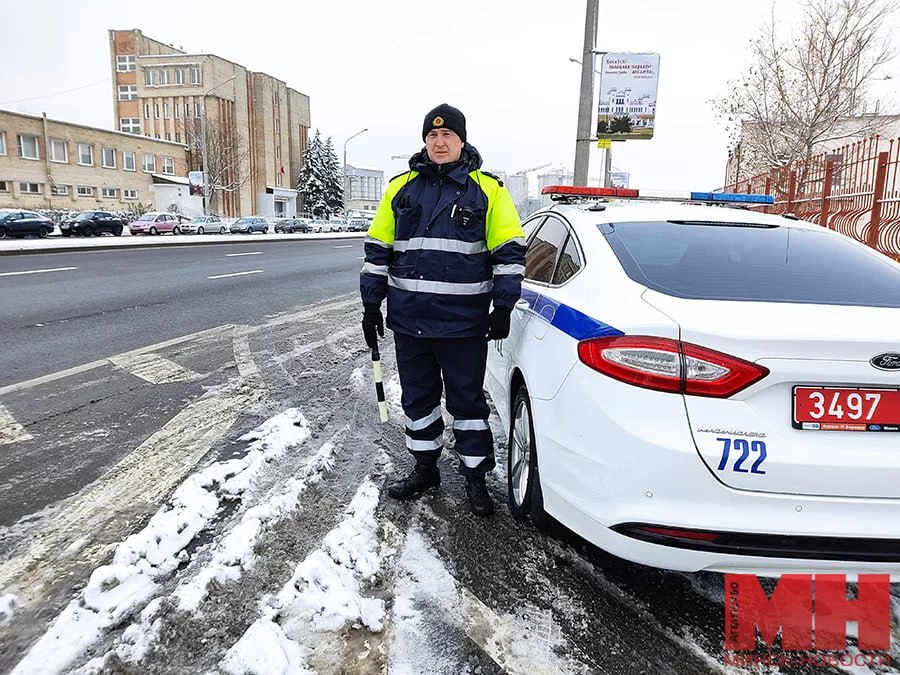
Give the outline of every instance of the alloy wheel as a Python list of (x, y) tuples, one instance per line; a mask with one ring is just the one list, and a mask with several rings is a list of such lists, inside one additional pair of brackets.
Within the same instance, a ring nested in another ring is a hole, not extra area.
[(530, 475), (531, 457), (530, 430), (530, 415), (525, 401), (520, 401), (516, 409), (513, 425), (513, 435), (510, 451), (510, 464), (508, 468), (511, 478), (510, 483), (514, 502), (519, 506), (523, 505), (528, 488)]

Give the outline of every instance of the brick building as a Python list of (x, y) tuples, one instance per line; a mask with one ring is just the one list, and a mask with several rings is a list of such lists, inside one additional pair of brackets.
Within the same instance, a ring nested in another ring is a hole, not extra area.
[(115, 116), (120, 131), (187, 144), (189, 171), (203, 169), (203, 146), (205, 141), (210, 210), (226, 216), (255, 215), (269, 217), (295, 215), (296, 209), (295, 182), (302, 166), (310, 123), (309, 97), (287, 86), (284, 82), (264, 73), (252, 72), (240, 65), (211, 54), (191, 54), (143, 35), (140, 30), (109, 30), (109, 36)]
[(183, 144), (143, 137), (137, 138), (131, 134), (64, 122), (27, 114), (0, 111), (0, 207), (31, 209), (41, 208), (79, 210), (93, 209), (126, 210), (139, 204), (155, 205), (153, 183), (166, 181), (167, 177), (186, 176), (187, 166), (186, 148)]

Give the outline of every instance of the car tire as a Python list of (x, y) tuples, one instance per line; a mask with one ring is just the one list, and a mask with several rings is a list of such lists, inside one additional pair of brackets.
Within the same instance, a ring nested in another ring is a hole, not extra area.
[(222, 225), (219, 229), (219, 234), (225, 234), (226, 232), (226, 228), (223, 226)]
[(6, 228), (4, 227), (0, 227), (0, 239), (4, 239), (8, 237), (8, 232)]
[(530, 402), (526, 386), (522, 384), (518, 389), (514, 400), (508, 437), (507, 480), (509, 509), (513, 518), (518, 521), (523, 521), (529, 516), (536, 527), (543, 530), (549, 530), (555, 521), (544, 511), (542, 492), (540, 484), (537, 450), (535, 441)]
[(201, 225), (197, 230), (197, 234), (202, 235), (206, 232), (205, 231), (203, 227)]
[(181, 234), (181, 230), (179, 226), (174, 226), (172, 232), (173, 235), (179, 235)]
[(268, 227), (264, 227), (262, 230), (263, 235), (268, 233)]
[(49, 231), (45, 226), (41, 226), (39, 229), (37, 234), (39, 238), (43, 239), (47, 237), (49, 233)]
[(158, 235), (158, 231), (156, 227), (151, 226), (149, 229), (148, 234), (152, 236)]
[(94, 231), (92, 227), (88, 225), (86, 225), (82, 227), (81, 232), (84, 237), (91, 237), (94, 235)]
[(118, 237), (122, 236), (123, 232), (123, 226), (121, 225), (115, 225), (112, 229), (112, 234), (117, 237)]

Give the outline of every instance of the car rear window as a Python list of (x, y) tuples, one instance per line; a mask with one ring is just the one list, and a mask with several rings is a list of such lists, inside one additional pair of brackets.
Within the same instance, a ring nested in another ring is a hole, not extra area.
[(821, 231), (787, 227), (690, 221), (608, 223), (599, 226), (628, 276), (635, 281), (663, 293), (683, 298), (889, 307), (900, 308), (900, 270), (886, 259), (882, 260), (843, 238)]

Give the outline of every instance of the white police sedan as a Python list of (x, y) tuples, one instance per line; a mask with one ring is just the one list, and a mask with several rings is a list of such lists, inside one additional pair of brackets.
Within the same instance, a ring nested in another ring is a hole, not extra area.
[(648, 201), (636, 191), (558, 186), (548, 190), (559, 202), (526, 220), (527, 252), (522, 297), (513, 311), (510, 337), (489, 347), (487, 388), (509, 433), (508, 486), (511, 515), (546, 526), (554, 519), (611, 554), (644, 564), (676, 570), (777, 574), (790, 571), (900, 574), (900, 265), (874, 250), (817, 225), (737, 207), (769, 197), (687, 193), (679, 200)]

